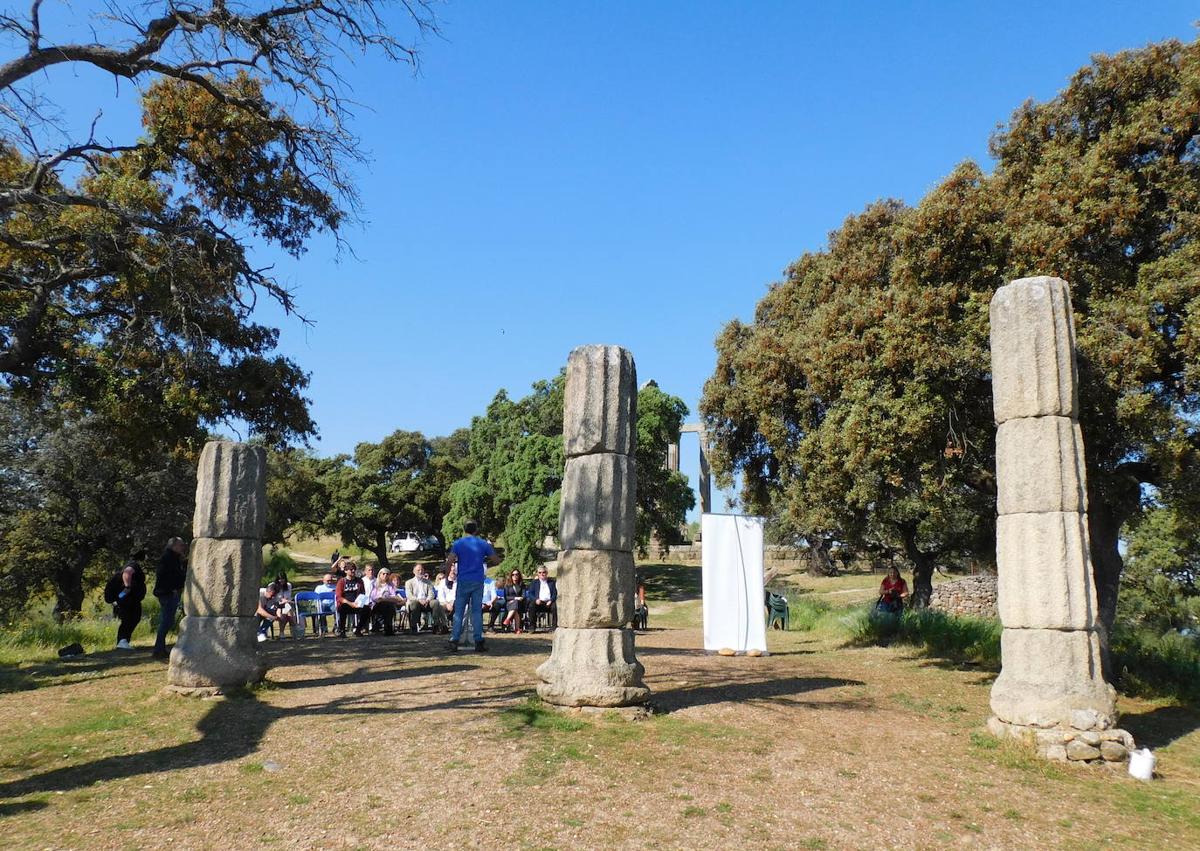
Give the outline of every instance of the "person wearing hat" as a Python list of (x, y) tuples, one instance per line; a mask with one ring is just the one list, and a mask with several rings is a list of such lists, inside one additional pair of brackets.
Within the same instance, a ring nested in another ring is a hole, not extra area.
[(385, 566), (379, 572), (370, 594), (376, 635), (381, 631), (387, 636), (394, 635), (394, 624), (398, 606), (401, 601), (395, 583), (391, 582), (391, 570)]

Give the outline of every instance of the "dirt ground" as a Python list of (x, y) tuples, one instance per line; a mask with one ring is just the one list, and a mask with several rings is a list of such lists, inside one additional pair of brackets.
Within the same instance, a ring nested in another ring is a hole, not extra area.
[(900, 648), (847, 648), (835, 634), (772, 632), (768, 658), (725, 658), (702, 653), (697, 600), (684, 600), (665, 622), (688, 625), (650, 630), (636, 640), (657, 714), (647, 720), (562, 715), (532, 700), (536, 666), (550, 653), (550, 635), (489, 636), (490, 653), (447, 653), (443, 636), (287, 639), (263, 645), (272, 666), (267, 685), (243, 696), (201, 701), (162, 694), (164, 667), (144, 654), (104, 654), (30, 669), (34, 689), (0, 694), (0, 846), (39, 848), (260, 848), (502, 847), (507, 848), (905, 848), (1200, 847), (1200, 712), (1127, 701), (1125, 727), (1159, 751), (1161, 779), (1144, 785), (1115, 770), (1050, 765), (1013, 746), (1002, 746), (983, 732), (991, 674), (923, 658)]

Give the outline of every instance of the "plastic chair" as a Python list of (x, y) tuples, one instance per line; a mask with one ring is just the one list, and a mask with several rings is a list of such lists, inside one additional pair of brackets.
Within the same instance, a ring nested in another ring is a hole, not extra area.
[(771, 592), (767, 592), (766, 606), (767, 610), (767, 629), (774, 627), (788, 630), (790, 621), (790, 610), (786, 597)]
[(321, 606), (321, 593), (309, 591), (300, 591), (293, 596), (293, 603), (298, 624), (303, 624), (308, 618), (312, 618), (312, 630), (315, 635), (323, 633), (321, 617), (323, 613)]

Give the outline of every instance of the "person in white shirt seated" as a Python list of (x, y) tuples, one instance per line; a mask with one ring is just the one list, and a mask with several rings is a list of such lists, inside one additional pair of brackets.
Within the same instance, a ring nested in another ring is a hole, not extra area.
[(531, 582), (526, 591), (526, 598), (528, 602), (529, 619), (531, 628), (536, 629), (538, 613), (548, 612), (551, 628), (557, 628), (557, 590), (555, 580), (548, 577), (548, 569), (544, 566), (540, 566), (537, 570), (535, 579)]
[(498, 595), (496, 581), (490, 577), (485, 577), (482, 595), (482, 613), (489, 617), (488, 629), (495, 632), (497, 619), (505, 608), (502, 598)]
[(435, 582), (435, 588), (438, 604), (444, 612), (443, 617), (449, 621), (453, 616), (457, 579), (457, 566), (451, 565), (448, 573), (438, 572)]
[(371, 608), (373, 615), (373, 631), (377, 634), (382, 631), (385, 636), (393, 636), (396, 613), (403, 600), (400, 596), (395, 582), (392, 581), (392, 574), (388, 568), (382, 568), (379, 573), (370, 593)]

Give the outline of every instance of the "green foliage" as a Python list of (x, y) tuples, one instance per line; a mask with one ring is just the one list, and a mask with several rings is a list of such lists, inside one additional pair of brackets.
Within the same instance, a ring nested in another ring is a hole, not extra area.
[(1151, 507), (1141, 515), (1129, 530), (1118, 612), (1118, 623), (1137, 629), (1144, 627), (1154, 634), (1186, 628), (1200, 631), (1200, 590), (1195, 582), (1200, 572), (1200, 539), (1195, 519), (1185, 519), (1180, 510), (1164, 507)]
[(998, 620), (954, 616), (929, 609), (907, 609), (899, 616), (879, 613), (866, 609), (859, 609), (846, 616), (844, 623), (852, 643), (862, 645), (888, 643), (917, 647), (927, 654), (959, 661), (968, 661), (998, 669), (1000, 664), (1000, 638), (1002, 629)]
[(281, 574), (289, 578), (295, 575), (299, 565), (287, 550), (277, 549), (271, 551), (263, 566), (263, 582), (270, 580)]
[(991, 560), (995, 509), (994, 450), (986, 311), (993, 291), (1009, 279), (1036, 274), (1059, 275), (1071, 283), (1079, 350), (1081, 419), (1086, 447), (1092, 553), (1103, 622), (1113, 623), (1121, 563), (1117, 534), (1139, 506), (1142, 485), (1154, 484), (1162, 502), (1194, 518), (1200, 493), (1200, 434), (1200, 241), (1200, 159), (1194, 142), (1200, 130), (1200, 43), (1168, 42), (1094, 60), (1051, 102), (1021, 106), (993, 140), (994, 174), (964, 163), (912, 209), (894, 201), (874, 204), (830, 235), (828, 249), (802, 256), (759, 303), (753, 323), (730, 322), (717, 340), (718, 364), (706, 387), (700, 409), (714, 443), (713, 468), (724, 486), (740, 474), (746, 507), (778, 518), (797, 535), (834, 539), (866, 553), (901, 556), (914, 566), (914, 598), (927, 595), (934, 563)]
[[(447, 540), (460, 536), (465, 519), (476, 519), (484, 536), (503, 539), (506, 568), (534, 569), (544, 539), (557, 533), (560, 491), (565, 460), (562, 447), (564, 372), (549, 381), (537, 381), (528, 396), (513, 402), (505, 391), (498, 392), (484, 416), (474, 418), (469, 434), (470, 474), (449, 488), (449, 506), (441, 529)], [(678, 440), (680, 424), (688, 409), (681, 401), (649, 383), (638, 392), (638, 439), (638, 544), (644, 548), (654, 530), (670, 541), (695, 500), (683, 476), (663, 470), (667, 444)]]
[(1195, 635), (1182, 635), (1176, 632), (1161, 634), (1149, 629), (1137, 629), (1118, 624), (1110, 643), (1112, 663), (1117, 682), (1122, 692), (1131, 695), (1160, 698), (1164, 697), (1200, 703), (1200, 642)]
[(449, 480), (466, 461), (459, 454), (466, 446), (460, 437), (430, 441), (418, 432), (396, 431), (378, 444), (364, 443), (357, 444), (353, 457), (343, 455), (319, 462), (318, 482), (321, 513), (315, 523), (320, 529), (339, 536), (344, 544), (353, 544), (374, 552), (382, 567), (388, 563), (388, 533), (408, 530), (431, 533), (444, 523), (442, 515)]

